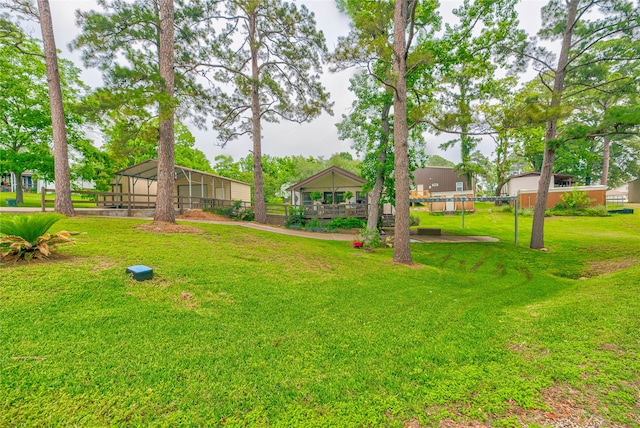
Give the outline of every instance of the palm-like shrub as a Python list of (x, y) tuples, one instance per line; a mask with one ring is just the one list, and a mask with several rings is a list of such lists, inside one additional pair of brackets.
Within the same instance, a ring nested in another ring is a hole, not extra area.
[(11, 219), (3, 219), (0, 223), (0, 258), (3, 261), (16, 261), (20, 259), (26, 259), (24, 260), (47, 258), (55, 249), (57, 244), (72, 242), (71, 232), (63, 231), (52, 234), (47, 233), (50, 227), (64, 216), (57, 214), (38, 214), (26, 216), (16, 216)]

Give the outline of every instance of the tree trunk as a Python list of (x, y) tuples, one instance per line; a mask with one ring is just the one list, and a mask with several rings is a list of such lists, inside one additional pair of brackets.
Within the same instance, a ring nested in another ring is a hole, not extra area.
[(376, 174), (374, 186), (369, 196), (369, 209), (367, 221), (367, 230), (373, 230), (377, 228), (378, 222), (380, 215), (380, 202), (382, 198), (382, 193), (384, 188), (385, 176), (385, 165), (388, 153), (389, 135), (390, 133), (389, 112), (392, 105), (388, 104), (383, 107), (381, 114), (381, 122), (382, 134), (380, 143), (378, 147), (378, 166), (376, 170)]
[(56, 195), (54, 208), (56, 212), (68, 216), (74, 216), (74, 211), (71, 199), (71, 191), (69, 165), (68, 148), (65, 119), (58, 65), (57, 54), (50, 8), (48, 0), (38, 0), (39, 19), (42, 33), (46, 68), (50, 99), (50, 105), (54, 146), (53, 150), (54, 160), (54, 174)]
[(249, 39), (251, 54), (252, 75), (251, 88), (252, 130), (253, 144), (254, 190), (254, 207), (255, 221), (263, 224), (267, 223), (266, 207), (264, 193), (261, 142), (261, 126), (259, 92), (259, 81), (258, 50), (258, 43), (256, 39), (256, 25), (257, 13), (254, 11), (249, 14)]
[(14, 171), (14, 176), (16, 181), (15, 185), (16, 195), (16, 204), (23, 204), (24, 202), (22, 183), (22, 172), (18, 173)]
[(530, 248), (537, 249), (544, 247), (544, 216), (546, 209), (546, 204), (548, 197), (549, 188), (551, 184), (553, 165), (555, 158), (555, 150), (547, 148), (545, 143), (544, 155), (542, 169), (539, 181), (533, 220)]
[(472, 186), (472, 172), (470, 171), (471, 157), (471, 152), (473, 148), (473, 140), (469, 133), (469, 125), (468, 121), (470, 115), (469, 111), (470, 109), (467, 100), (467, 90), (468, 80), (464, 79), (460, 81), (460, 97), (459, 110), (463, 119), (463, 120), (460, 126), (461, 132), (460, 136), (462, 169), (467, 185), (471, 190)]
[(163, 97), (159, 103), (158, 165), (157, 186), (158, 186), (154, 221), (175, 223), (174, 194), (174, 177), (175, 173), (174, 152), (174, 119), (175, 109), (173, 104), (174, 90), (174, 11), (173, 0), (160, 0), (159, 70), (161, 79)]
[[(369, 207), (366, 230), (373, 230), (377, 228), (380, 215), (380, 202), (382, 198), (382, 192), (384, 188), (384, 183), (385, 179), (384, 174), (384, 165), (382, 164), (377, 167), (374, 186), (370, 193), (368, 199)], [(378, 162), (385, 163), (387, 155), (386, 149), (381, 148), (378, 157)]]
[[(543, 162), (536, 199), (532, 229), (530, 248), (535, 249), (539, 249), (544, 247), (544, 218), (553, 169), (557, 144), (552, 140), (556, 139), (558, 118), (553, 117), (546, 124), (544, 155)], [(561, 105), (565, 79), (567, 72), (568, 58), (571, 45), (572, 32), (577, 18), (577, 9), (579, 0), (570, 0), (568, 4), (567, 19), (562, 41), (562, 45), (554, 80), (554, 86), (549, 109), (551, 112)]]
[(610, 159), (610, 138), (607, 136), (604, 137), (603, 160), (603, 164), (601, 180), (601, 185), (606, 186), (608, 185), (608, 178)]
[(405, 37), (408, 9), (407, 0), (397, 0), (394, 7), (394, 25), (393, 70), (395, 81), (394, 104), (394, 156), (395, 190), (396, 208), (394, 238), (394, 261), (398, 263), (412, 264), (410, 245), (410, 216), (409, 183), (408, 138), (407, 115), (406, 61), (407, 53)]
[[(494, 193), (494, 197), (498, 197), (502, 196), (502, 189), (506, 183), (506, 180), (503, 175), (498, 179), (498, 183)], [(495, 202), (494, 200), (494, 206), (501, 206), (503, 205), (503, 201), (496, 200)]]

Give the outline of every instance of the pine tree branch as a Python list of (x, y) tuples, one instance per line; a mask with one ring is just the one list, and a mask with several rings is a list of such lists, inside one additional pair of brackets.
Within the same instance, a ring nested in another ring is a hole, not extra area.
[(585, 83), (577, 83), (573, 85), (566, 85), (565, 89), (571, 86), (575, 86), (579, 85), (583, 87), (583, 89), (578, 90), (574, 92), (567, 94), (563, 94), (563, 98), (570, 98), (587, 91), (592, 90), (597, 90), (601, 92), (608, 93), (612, 93), (601, 89), (601, 88), (610, 84), (623, 80), (628, 79), (625, 75), (624, 77), (620, 77), (600, 84), (594, 85), (589, 85)]

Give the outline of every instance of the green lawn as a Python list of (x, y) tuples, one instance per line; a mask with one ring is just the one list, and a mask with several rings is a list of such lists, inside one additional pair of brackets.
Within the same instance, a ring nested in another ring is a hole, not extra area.
[[(317, 426), (436, 426), (444, 420), (500, 427), (546, 426), (564, 418), (598, 421), (605, 426), (640, 426), (640, 205), (634, 214), (597, 218), (548, 218), (545, 226), (548, 253), (527, 249), (531, 218), (521, 218), (519, 246), (513, 244), (513, 215), (480, 204), (477, 214), (465, 216), (465, 230), (460, 231), (460, 217), (436, 217), (421, 213), (421, 226), (443, 227), (445, 232), (497, 236), (501, 243), (411, 244), (416, 268), (393, 264), (391, 248), (369, 253), (350, 248), (348, 242), (312, 240), (223, 225), (192, 224), (202, 230), (201, 234), (161, 235), (136, 230), (139, 220), (80, 217), (61, 220), (51, 229), (87, 232), (77, 237), (77, 245), (61, 247), (54, 262), (0, 267), (0, 426)], [(154, 280), (138, 283), (125, 276), (125, 267), (141, 263), (154, 268)]]
[[(17, 205), (20, 207), (41, 207), (41, 194), (31, 193), (23, 193), (23, 197), (24, 203)], [(73, 205), (77, 208), (86, 208), (95, 207), (96, 203), (81, 198), (78, 194), (72, 195)], [(10, 198), (14, 200), (16, 196), (14, 192), (0, 192), (0, 207), (6, 207), (7, 205), (6, 200)], [(47, 202), (45, 207), (53, 208), (53, 202)], [(55, 195), (51, 194), (47, 194), (47, 199), (53, 199)]]

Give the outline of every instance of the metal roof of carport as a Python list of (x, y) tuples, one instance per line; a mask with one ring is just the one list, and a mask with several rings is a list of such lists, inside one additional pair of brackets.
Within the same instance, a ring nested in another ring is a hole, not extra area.
[[(115, 172), (115, 175), (125, 176), (140, 179), (140, 178), (153, 181), (157, 181), (158, 160), (154, 159), (150, 159)], [(175, 165), (174, 170), (176, 175), (176, 179), (180, 178), (181, 176), (188, 179), (189, 173), (216, 178), (229, 181), (251, 186), (251, 184), (237, 180), (185, 167), (177, 165)]]

